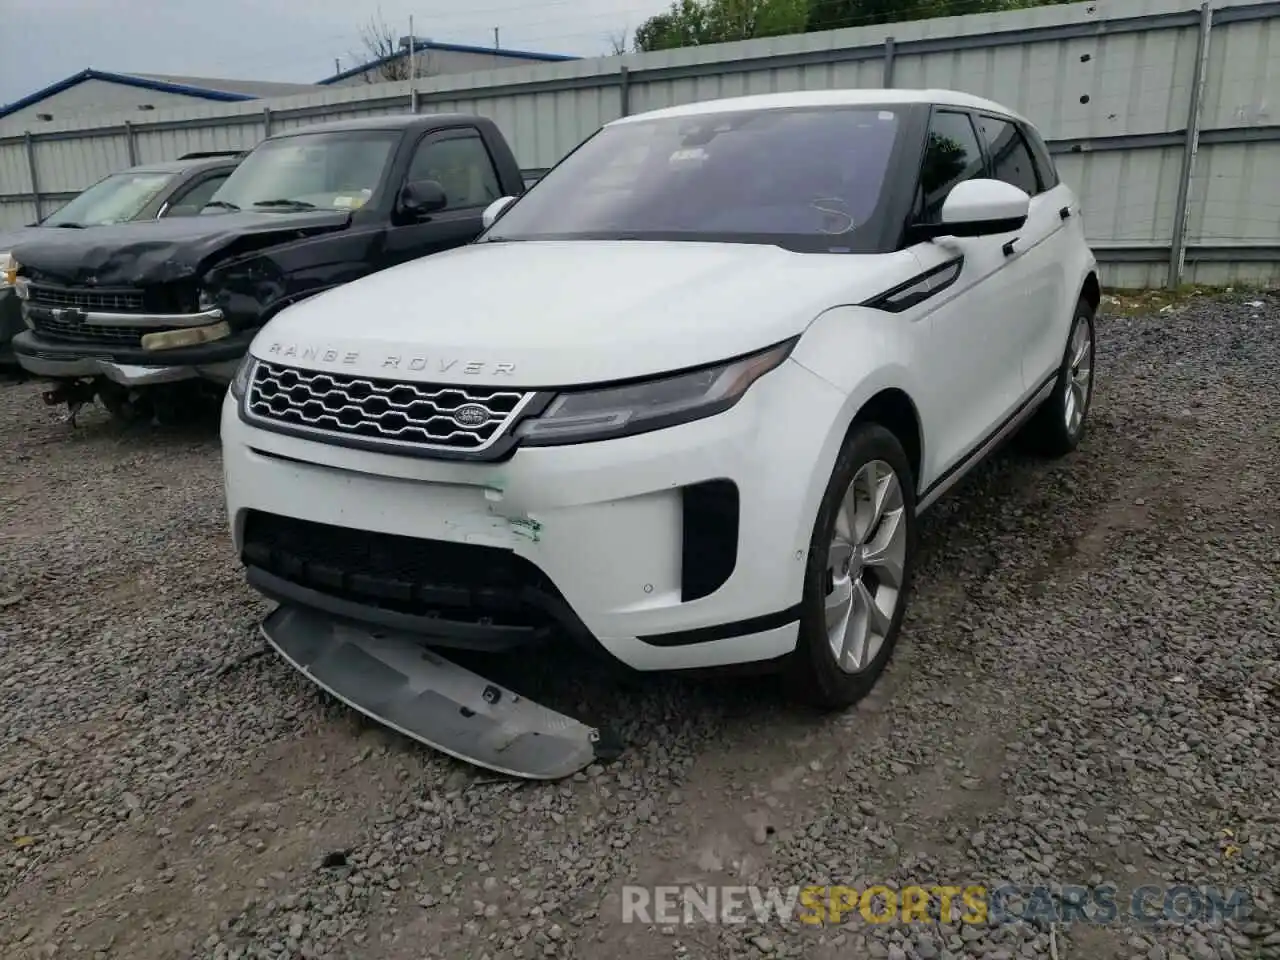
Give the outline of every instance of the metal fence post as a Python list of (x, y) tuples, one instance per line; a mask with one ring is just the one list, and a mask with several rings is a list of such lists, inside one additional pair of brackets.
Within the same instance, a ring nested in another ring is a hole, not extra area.
[(625, 117), (629, 115), (630, 109), (629, 69), (626, 65), (621, 65), (619, 74), (620, 116)]
[(270, 107), (263, 107), (264, 138), (271, 136), (272, 130), (272, 115)]
[(28, 131), (23, 134), (31, 187), (30, 195), (34, 204), (37, 222), (43, 218), (42, 204), (33, 135)]
[(883, 88), (893, 88), (894, 59), (895, 53), (895, 39), (891, 36), (887, 36), (884, 42), (883, 71)]
[(1209, 0), (1201, 4), (1196, 57), (1192, 81), (1189, 107), (1172, 233), (1167, 285), (1171, 291), (1181, 285), (1187, 244), (1187, 222), (1189, 218), (1190, 190), (1199, 141), (1212, 21), (1212, 12)]
[(135, 133), (132, 122), (125, 120), (124, 126), (126, 141), (128, 162), (130, 166), (135, 166), (139, 163)]

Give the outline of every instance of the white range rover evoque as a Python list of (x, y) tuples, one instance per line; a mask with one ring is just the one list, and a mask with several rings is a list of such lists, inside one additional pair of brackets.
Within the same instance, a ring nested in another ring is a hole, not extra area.
[[(917, 515), (1014, 432), (1045, 455), (1065, 455), (1079, 444), (1090, 403), (1099, 282), (1075, 194), (1059, 180), (1043, 140), (1028, 120), (986, 99), (943, 90), (836, 90), (727, 99), (664, 109), (611, 122), (589, 138), (516, 201), (501, 197), (484, 211), (488, 229), (475, 243), (359, 279), (285, 310), (260, 332), (226, 399), (222, 422), (226, 493), (235, 546), (253, 585), (280, 605), (262, 624), (268, 642), (321, 686), (380, 721), (474, 763), (530, 777), (560, 777), (610, 750), (597, 729), (527, 700), (440, 655), (451, 648), (500, 652), (566, 633), (640, 671), (774, 664), (807, 702), (840, 709), (866, 694), (891, 656), (911, 584)], [(440, 219), (493, 200), (494, 173), (482, 148), (457, 153)]]

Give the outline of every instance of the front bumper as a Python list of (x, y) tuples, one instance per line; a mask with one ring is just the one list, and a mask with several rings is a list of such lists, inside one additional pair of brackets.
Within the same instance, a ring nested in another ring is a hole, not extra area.
[(207, 344), (161, 351), (117, 347), (104, 344), (62, 341), (43, 337), (31, 330), (24, 330), (13, 338), (13, 349), (19, 364), (33, 375), (57, 379), (101, 376), (128, 388), (197, 379), (203, 379), (222, 384), (229, 383), (257, 331), (252, 330)]
[(256, 587), (282, 602), (429, 638), (436, 645), (496, 649), (559, 627), (589, 639), (632, 668), (650, 670), (709, 667), (774, 659), (794, 649), (804, 573), (814, 517), (842, 436), (843, 394), (790, 360), (754, 384), (739, 404), (717, 416), (641, 435), (573, 446), (520, 448), (504, 463), (445, 462), (364, 451), (266, 431), (243, 422), (233, 396), (223, 401), (222, 430), (226, 494), (234, 542)]

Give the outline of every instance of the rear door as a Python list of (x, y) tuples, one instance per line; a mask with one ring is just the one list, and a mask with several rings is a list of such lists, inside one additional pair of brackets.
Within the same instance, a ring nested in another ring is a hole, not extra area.
[[(922, 385), (922, 420), (936, 427), (927, 439), (923, 475), (934, 480), (965, 460), (1016, 412), (1024, 392), (1019, 331), (1027, 301), (1019, 258), (1006, 254), (1006, 245), (1017, 233), (977, 237), (947, 237), (915, 244), (910, 248), (925, 271), (933, 271), (927, 330), (922, 339), (926, 369), (935, 373)], [(944, 199), (959, 182), (987, 176), (986, 160), (974, 119), (968, 110), (939, 106), (933, 110), (912, 215), (916, 223), (939, 223)]]
[(1026, 134), (1020, 124), (1007, 117), (980, 113), (975, 116), (989, 156), (992, 177), (1019, 187), (1031, 197), (1027, 222), (1017, 233), (1013, 256), (1021, 261), (1019, 273), (1025, 280), (1026, 308), (1013, 332), (1018, 344), (1028, 390), (1036, 390), (1057, 370), (1065, 343), (1059, 343), (1057, 331), (1062, 329), (1062, 314), (1073, 306), (1066, 303), (1066, 256), (1060, 245), (1067, 239), (1066, 221), (1073, 215), (1065, 188), (1059, 189), (1056, 179), (1051, 184), (1035, 159)]
[(393, 209), (391, 227), (387, 233), (382, 268), (468, 243), (481, 233), (483, 209), (502, 195), (495, 164), (477, 128), (460, 127), (426, 134), (414, 149), (404, 179), (395, 188), (395, 197), (407, 182), (433, 180), (441, 184), (448, 200), (446, 208), (411, 220)]

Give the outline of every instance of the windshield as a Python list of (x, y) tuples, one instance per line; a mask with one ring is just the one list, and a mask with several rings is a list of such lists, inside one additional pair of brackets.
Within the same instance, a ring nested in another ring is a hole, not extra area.
[(262, 142), (241, 163), (212, 197), (202, 212), (206, 214), (232, 210), (286, 211), (317, 208), (355, 209), (368, 202), (377, 188), (401, 133), (393, 130), (368, 130), (296, 135)]
[(540, 180), (485, 235), (487, 241), (549, 239), (643, 239), (734, 241), (779, 244), (804, 251), (862, 251), (879, 240), (879, 229), (871, 229), (900, 125), (896, 111), (877, 107), (748, 111), (630, 122), (604, 128)]
[(176, 174), (155, 172), (126, 172), (109, 176), (90, 187), (42, 221), (43, 225), (50, 226), (68, 225), (85, 226), (105, 225), (133, 220), (174, 178)]

